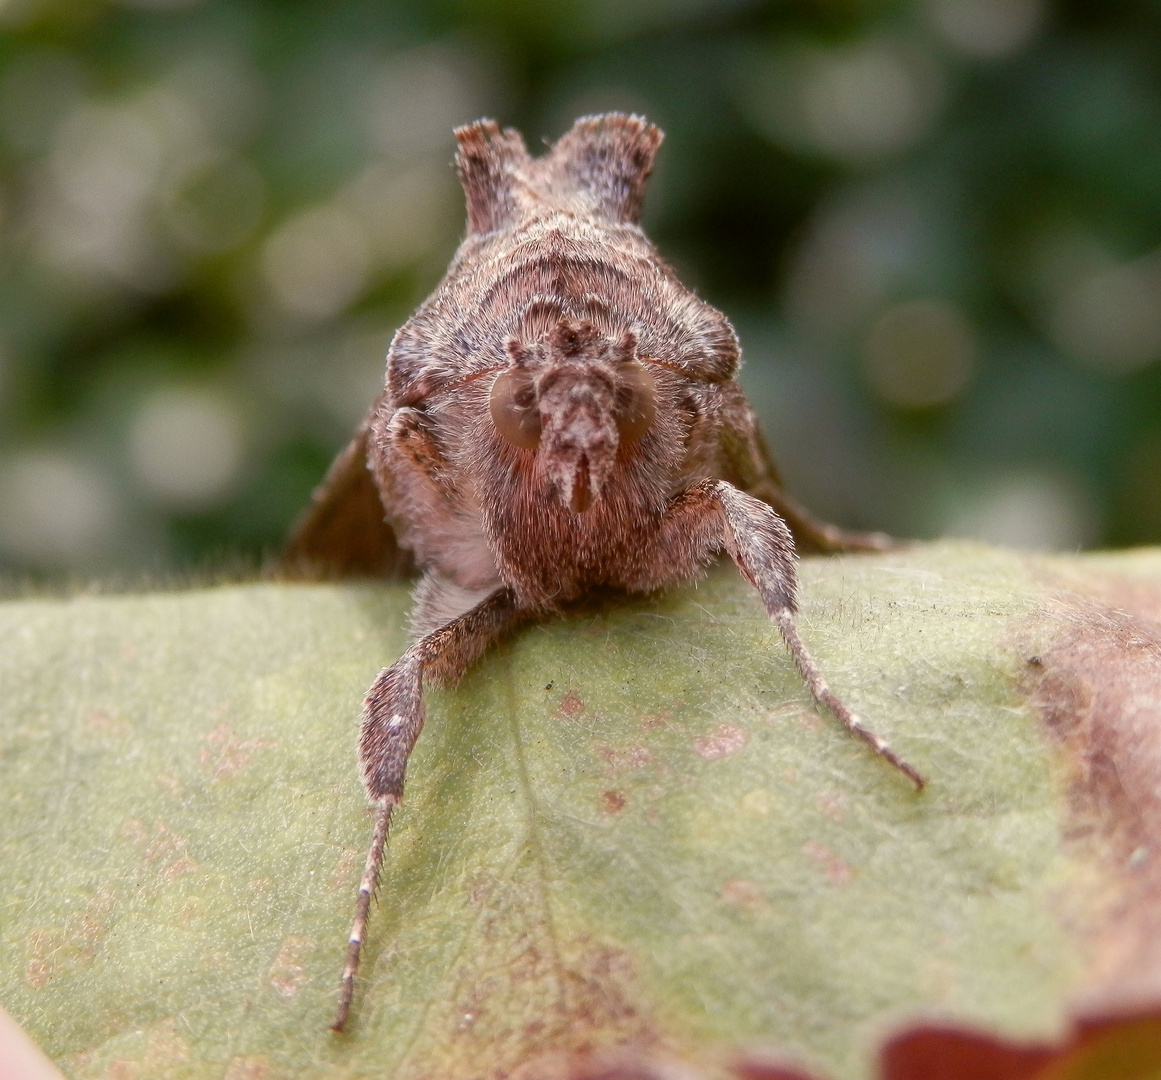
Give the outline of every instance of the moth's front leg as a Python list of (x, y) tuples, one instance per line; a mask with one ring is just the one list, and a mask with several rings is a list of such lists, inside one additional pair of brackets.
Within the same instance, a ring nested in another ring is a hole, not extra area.
[(454, 683), (481, 654), (501, 635), (515, 626), (523, 616), (510, 589), (500, 588), (469, 610), (416, 641), (399, 659), (376, 678), (365, 699), (358, 755), (367, 792), (377, 809), (376, 824), (361, 881), (340, 990), (339, 1006), (332, 1029), (341, 1032), (348, 1016), (371, 899), (378, 882), (392, 812), (402, 799), (407, 761), (424, 724), (423, 682)]
[(797, 609), (796, 596), (795, 549), (789, 526), (770, 506), (721, 480), (704, 480), (677, 497), (663, 525), (662, 543), (673, 551), (685, 546), (690, 556), (689, 544), (705, 544), (705, 550), (725, 549), (760, 596), (770, 618), (777, 624), (790, 655), (815, 700), (826, 708), (848, 729), (922, 789), (926, 782), (923, 776), (890, 748), (885, 741), (867, 728), (853, 711), (832, 692), (797, 631), (793, 617)]
[(501, 634), (514, 626), (521, 616), (512, 591), (500, 587), (462, 615), (457, 616), (416, 641), (395, 663), (381, 672), (366, 695), (359, 744), (359, 758), (368, 795), (376, 803), (388, 797), (398, 802), (402, 797), (406, 764), (424, 722), (423, 684), (425, 680), (442, 686), (456, 682)]

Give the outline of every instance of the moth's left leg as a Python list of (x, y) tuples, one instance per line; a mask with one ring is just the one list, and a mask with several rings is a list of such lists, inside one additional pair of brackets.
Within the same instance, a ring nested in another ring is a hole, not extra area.
[(359, 758), (368, 795), (376, 807), (376, 823), (361, 882), (348, 948), (348, 957), (341, 983), (339, 1006), (332, 1030), (342, 1031), (349, 1012), (371, 898), (377, 886), (392, 812), (402, 799), (406, 764), (424, 723), (423, 685), (427, 681), (443, 684), (454, 683), (491, 644), (526, 618), (509, 589), (501, 587), (463, 614), (445, 623), (413, 644), (395, 663), (381, 672), (366, 695), (359, 746)]
[(921, 788), (926, 784), (923, 775), (893, 751), (885, 741), (867, 728), (853, 711), (832, 692), (797, 631), (793, 618), (796, 608), (795, 550), (791, 533), (785, 521), (768, 505), (721, 480), (705, 480), (679, 495), (670, 508), (663, 525), (662, 546), (684, 561), (692, 561), (708, 551), (725, 549), (760, 596), (771, 619), (777, 624), (791, 657), (815, 700), (827, 708), (847, 729)]

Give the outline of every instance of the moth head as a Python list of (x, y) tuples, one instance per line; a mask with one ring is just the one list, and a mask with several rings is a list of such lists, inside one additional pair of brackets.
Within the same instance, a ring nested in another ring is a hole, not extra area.
[(578, 515), (600, 500), (621, 449), (637, 443), (652, 426), (656, 411), (654, 382), (647, 368), (637, 359), (635, 334), (627, 332), (614, 342), (600, 334), (591, 324), (562, 321), (546, 338), (531, 347), (513, 338), (507, 345), (510, 364), (493, 382), (490, 395), (491, 420), (501, 436), (514, 445), (535, 455), (563, 503)]

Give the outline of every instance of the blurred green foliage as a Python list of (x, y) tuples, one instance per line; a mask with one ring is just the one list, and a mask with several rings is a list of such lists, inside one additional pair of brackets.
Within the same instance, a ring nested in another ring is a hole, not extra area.
[(613, 108), (643, 112), (668, 132), (646, 208), (645, 228), (687, 281), (736, 320), (747, 357), (746, 381), (792, 490), (817, 511), (841, 522), (921, 536), (949, 532), (1044, 548), (1161, 540), (1161, 56), (1161, 4), (1154, 0), (541, 0), (0, 0), (0, 568), (33, 573), (134, 571), (271, 551), (378, 388), (390, 334), (437, 282), (462, 230), (463, 206), (451, 167), (453, 125), (487, 114), (522, 129), (530, 145), (558, 136), (576, 115)]

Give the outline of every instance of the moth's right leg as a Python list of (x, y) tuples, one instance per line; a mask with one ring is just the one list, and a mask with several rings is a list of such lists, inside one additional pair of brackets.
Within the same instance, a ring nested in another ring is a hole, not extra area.
[[(788, 524), (766, 503), (722, 480), (704, 479), (675, 497), (662, 521), (658, 537), (659, 551), (673, 564), (704, 563), (708, 554), (725, 549), (749, 583), (756, 588), (771, 619), (777, 626), (794, 663), (816, 702), (828, 710), (856, 737), (922, 789), (927, 782), (921, 774), (864, 725), (857, 715), (832, 692), (795, 626), (797, 580), (795, 570), (796, 551)], [(664, 582), (643, 576), (631, 586), (644, 591)]]
[(341, 983), (339, 1006), (332, 1029), (341, 1032), (348, 1016), (371, 899), (378, 882), (391, 815), (402, 798), (407, 761), (424, 723), (423, 685), (426, 678), (440, 684), (454, 682), (499, 637), (516, 626), (525, 617), (509, 588), (498, 589), (469, 610), (416, 641), (397, 662), (379, 674), (365, 700), (358, 755), (368, 795), (377, 808), (376, 824), (360, 886), (348, 948), (348, 957)]

